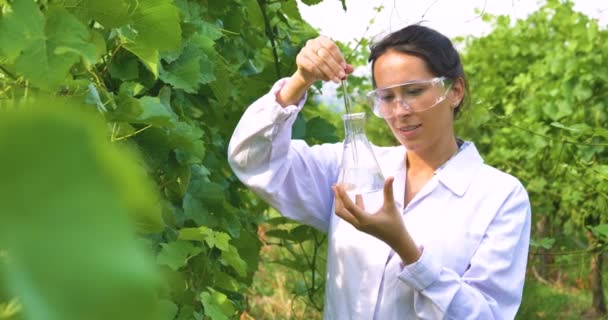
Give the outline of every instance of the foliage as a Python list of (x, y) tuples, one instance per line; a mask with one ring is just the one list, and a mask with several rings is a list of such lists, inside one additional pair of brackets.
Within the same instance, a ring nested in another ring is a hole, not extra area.
[(575, 236), (585, 230), (588, 225), (594, 226), (608, 221), (608, 185), (601, 160), (608, 155), (608, 115), (605, 111), (608, 104), (608, 77), (601, 71), (606, 62), (606, 42), (608, 31), (599, 29), (598, 22), (572, 10), (572, 2), (548, 1), (546, 5), (526, 19), (512, 23), (505, 16), (483, 18), (494, 22), (495, 30), (487, 36), (477, 39), (468, 39), (464, 59), (474, 95), (472, 109), (460, 122), (461, 135), (473, 138), (489, 162), (520, 178), (526, 186), (532, 201), (534, 214), (537, 219), (544, 215), (550, 216), (558, 228)]
[[(162, 210), (161, 229), (145, 236), (156, 257), (156, 261), (167, 284), (167, 289), (160, 292), (166, 319), (226, 319), (237, 315), (247, 304), (243, 293), (251, 282), (253, 273), (257, 269), (260, 244), (257, 238), (257, 225), (266, 206), (243, 187), (232, 174), (225, 158), (228, 140), (244, 108), (268, 90), (273, 82), (293, 71), (295, 55), (305, 40), (315, 36), (316, 32), (301, 19), (295, 1), (236, 0), (224, 1), (162, 0), (112, 0), (103, 2), (88, 0), (14, 0), (0, 2), (0, 110), (12, 109), (13, 103), (37, 97), (49, 102), (62, 98), (78, 103), (87, 102), (80, 109), (97, 109), (107, 124), (107, 140), (137, 151), (145, 160), (139, 164), (154, 182), (160, 199), (151, 210)], [(88, 243), (94, 260), (105, 257), (97, 238)], [(59, 311), (58, 317), (64, 319), (83, 318), (70, 313), (78, 306), (67, 306)], [(2, 295), (3, 311), (16, 309), (12, 296)], [(27, 319), (34, 318), (29, 312), (36, 312), (24, 300), (21, 314)], [(107, 256), (107, 263), (125, 264), (126, 273), (129, 261)], [(138, 186), (125, 179), (122, 187), (134, 193)], [(114, 172), (123, 161), (114, 160), (105, 171)], [(50, 301), (50, 292), (40, 291), (40, 299)], [(88, 230), (77, 219), (72, 221), (78, 230)], [(8, 245), (1, 244), (0, 248), (14, 254)], [(32, 250), (31, 256), (42, 255), (42, 250)], [(35, 228), (41, 227), (36, 220), (28, 222)], [(92, 298), (93, 294), (83, 294), (83, 299)], [(24, 291), (16, 289), (15, 294), (21, 296)], [(17, 234), (15, 239), (20, 239), (26, 234)]]
[[(472, 95), (472, 107), (464, 113), (458, 124), (459, 135), (474, 140), (487, 162), (519, 178), (526, 187), (531, 200), (533, 216), (532, 253), (543, 253), (529, 262), (532, 269), (540, 267), (542, 277), (551, 278), (547, 264), (558, 263), (558, 259), (545, 250), (579, 251), (584, 250), (592, 254), (604, 249), (601, 243), (608, 217), (608, 187), (603, 160), (608, 156), (608, 115), (606, 107), (608, 103), (608, 78), (603, 70), (608, 58), (608, 30), (600, 28), (597, 21), (573, 10), (573, 2), (550, 0), (537, 11), (524, 20), (512, 21), (506, 16), (483, 15), (483, 19), (493, 24), (494, 30), (485, 37), (465, 39), (464, 67), (469, 77)], [(590, 230), (594, 231), (595, 239), (591, 238), (584, 245)]]
[[(0, 228), (0, 269), (3, 281), (0, 291), (0, 318), (37, 319), (40, 312), (48, 312), (46, 318), (81, 319), (82, 312), (103, 306), (118, 306), (95, 314), (106, 318), (225, 319), (236, 317), (248, 306), (245, 293), (259, 264), (258, 225), (265, 221), (266, 205), (242, 186), (232, 174), (225, 158), (228, 140), (244, 108), (268, 90), (276, 80), (293, 72), (295, 56), (304, 42), (317, 33), (302, 20), (295, 0), (201, 0), (10, 0), (0, 2), (0, 133), (2, 182), (0, 212), (5, 222)], [(511, 22), (508, 17), (483, 15), (484, 20), (494, 23), (494, 31), (485, 37), (465, 39), (464, 65), (470, 77), (472, 104), (457, 123), (459, 136), (475, 141), (487, 162), (520, 178), (530, 193), (535, 221), (547, 220), (548, 230), (533, 235), (535, 248), (578, 249), (587, 229), (603, 242), (607, 235), (608, 167), (600, 161), (608, 156), (607, 74), (603, 72), (608, 52), (607, 31), (582, 14), (573, 11), (571, 2), (551, 0), (525, 20)], [(271, 220), (274, 229), (266, 234), (285, 250), (278, 262), (291, 267), (301, 280), (298, 293), (319, 309), (324, 278), (322, 259), (310, 259), (325, 254), (321, 233), (280, 220)], [(341, 106), (320, 106), (314, 95), (322, 89), (318, 83), (294, 127), (294, 136), (315, 144), (342, 140)], [(358, 73), (347, 80), (355, 107), (369, 113), (364, 93), (371, 89), (369, 75)], [(396, 144), (384, 121), (370, 116), (367, 125), (368, 138), (377, 145)], [(357, 44), (340, 44), (349, 62), (357, 66), (366, 65), (368, 40), (361, 38)], [(104, 120), (106, 135), (93, 143), (83, 137), (100, 134), (90, 116)], [(159, 274), (146, 263), (145, 251), (153, 254)], [(45, 104), (42, 109), (20, 104), (35, 98)], [(156, 188), (152, 192), (139, 174), (141, 169)], [(148, 251), (131, 239), (135, 229)], [(8, 115), (16, 109), (35, 110), (23, 115)], [(133, 230), (124, 216), (130, 214), (137, 227)], [(307, 269), (295, 263), (308, 260)], [(309, 0), (303, 3), (311, 6), (321, 1)], [(156, 291), (160, 299), (152, 299), (151, 292)], [(101, 148), (101, 139), (112, 143)], [(62, 280), (70, 286), (56, 287)]]

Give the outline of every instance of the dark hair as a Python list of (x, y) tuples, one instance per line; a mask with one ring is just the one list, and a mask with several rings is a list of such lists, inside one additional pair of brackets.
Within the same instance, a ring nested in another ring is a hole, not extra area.
[(465, 100), (468, 100), (468, 87), (460, 57), (449, 38), (438, 32), (430, 28), (418, 24), (414, 24), (403, 28), (388, 35), (370, 46), (370, 56), (367, 62), (371, 62), (372, 79), (374, 87), (376, 87), (374, 72), (374, 68), (376, 60), (387, 51), (391, 50), (416, 56), (422, 59), (426, 64), (430, 71), (436, 76), (443, 76), (449, 79), (454, 80), (460, 77), (465, 81), (465, 94), (462, 100), (454, 110), (454, 116), (457, 116)]

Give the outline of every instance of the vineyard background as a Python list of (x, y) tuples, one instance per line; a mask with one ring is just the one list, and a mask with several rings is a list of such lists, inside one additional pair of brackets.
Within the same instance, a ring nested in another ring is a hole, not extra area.
[[(302, 19), (294, 0), (233, 0), (221, 1), (169, 0), (1, 0), (0, 27), (0, 319), (319, 319), (323, 302), (325, 235), (280, 217), (239, 183), (226, 163), (227, 142), (243, 110), (278, 79), (292, 74), (296, 52), (318, 32)], [(518, 319), (593, 319), (605, 317), (606, 272), (603, 268), (608, 236), (608, 77), (608, 31), (595, 20), (573, 10), (571, 1), (550, 0), (523, 21), (480, 13), (481, 18), (493, 25), (493, 31), (485, 36), (454, 39), (462, 48), (465, 70), (470, 77), (471, 101), (456, 124), (459, 137), (475, 141), (486, 162), (520, 178), (529, 191), (533, 209), (533, 229), (528, 278)], [(340, 106), (323, 104), (320, 83), (311, 90), (307, 105), (295, 124), (294, 137), (313, 143), (341, 141)], [(352, 65), (365, 66), (369, 41), (363, 37), (355, 43), (339, 43)], [(363, 93), (370, 89), (370, 78), (362, 74), (347, 79), (357, 108), (367, 111)], [(368, 137), (380, 146), (396, 143), (380, 120), (369, 117)], [(305, 5), (314, 5), (321, 0), (306, 0)]]

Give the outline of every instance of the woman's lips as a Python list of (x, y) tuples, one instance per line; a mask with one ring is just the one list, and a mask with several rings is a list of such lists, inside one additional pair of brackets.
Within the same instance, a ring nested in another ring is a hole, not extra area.
[(403, 135), (407, 137), (410, 137), (415, 134), (422, 125), (423, 124), (419, 124), (417, 125), (412, 125), (401, 127), (399, 128), (399, 132)]

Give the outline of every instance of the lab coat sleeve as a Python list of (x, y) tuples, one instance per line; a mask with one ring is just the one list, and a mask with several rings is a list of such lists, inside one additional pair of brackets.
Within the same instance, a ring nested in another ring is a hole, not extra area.
[[(398, 277), (402, 281), (415, 288), (415, 307), (417, 315), (422, 319), (513, 319), (520, 305), (526, 269), (531, 223), (531, 210), (527, 193), (522, 185), (518, 183), (510, 193), (489, 225), (477, 250), (470, 261), (470, 267), (461, 276), (452, 270), (441, 265), (441, 258), (433, 250), (423, 250), (420, 260), (404, 267)], [(450, 250), (459, 250), (457, 245)]]
[(286, 217), (312, 226), (327, 233), (332, 208), (333, 198), (331, 187), (337, 180), (342, 149), (341, 144), (327, 144), (308, 146), (303, 140), (291, 140), (292, 126), (305, 101), (306, 95), (295, 105), (291, 105), (283, 108), (277, 101), (276, 95), (287, 81), (283, 79), (275, 84), (270, 92), (257, 100), (244, 112), (230, 140), (228, 151), (228, 161), (233, 171), (242, 182)]

